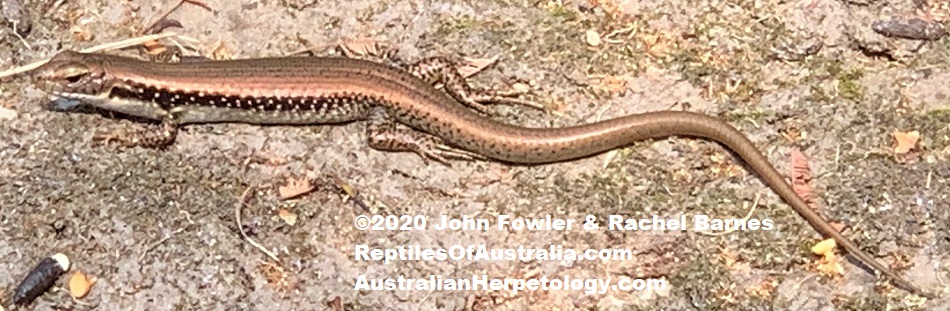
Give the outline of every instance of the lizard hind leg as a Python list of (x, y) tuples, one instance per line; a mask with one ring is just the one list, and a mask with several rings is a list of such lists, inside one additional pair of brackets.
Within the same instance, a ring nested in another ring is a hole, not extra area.
[(341, 44), (335, 49), (346, 57), (362, 59), (385, 64), (403, 69), (418, 78), (436, 87), (440, 87), (448, 94), (461, 103), (483, 114), (490, 115), (496, 115), (485, 104), (519, 105), (544, 110), (543, 105), (517, 97), (528, 93), (528, 91), (510, 90), (497, 90), (473, 88), (469, 83), (468, 79), (484, 70), (485, 66), (463, 75), (463, 68), (467, 67), (464, 60), (457, 57), (438, 56), (425, 58), (414, 62), (408, 62), (398, 57), (397, 50), (375, 42), (365, 42), (359, 41), (348, 44)]
[(469, 83), (467, 77), (463, 75), (461, 69), (465, 66), (461, 60), (444, 57), (430, 57), (405, 66), (404, 69), (419, 78), (433, 85), (441, 85), (445, 92), (461, 103), (484, 114), (493, 114), (486, 106), (486, 104), (495, 104), (518, 105), (539, 109), (543, 109), (542, 105), (516, 97), (529, 93), (525, 91), (511, 90), (497, 90), (473, 88)]
[(468, 160), (466, 161), (485, 160), (485, 157), (478, 154), (450, 146), (438, 137), (403, 126), (393, 121), (383, 109), (376, 109), (371, 113), (366, 130), (368, 145), (374, 149), (393, 152), (413, 152), (420, 156), (426, 163), (431, 159), (451, 167), (449, 159)]

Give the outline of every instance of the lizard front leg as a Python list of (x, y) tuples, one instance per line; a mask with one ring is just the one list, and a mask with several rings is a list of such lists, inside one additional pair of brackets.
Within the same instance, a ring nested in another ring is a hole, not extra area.
[(178, 131), (178, 123), (175, 117), (169, 116), (162, 120), (160, 124), (156, 125), (151, 125), (128, 132), (122, 133), (101, 133), (93, 135), (93, 141), (99, 143), (106, 143), (115, 142), (124, 147), (139, 147), (164, 149), (175, 141)]

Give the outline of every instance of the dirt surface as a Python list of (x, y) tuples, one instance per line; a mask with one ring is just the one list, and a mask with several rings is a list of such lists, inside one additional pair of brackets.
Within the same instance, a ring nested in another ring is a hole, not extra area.
[[(946, 310), (947, 298), (927, 301), (880, 281), (852, 260), (839, 259), (843, 274), (830, 276), (818, 272), (820, 259), (808, 250), (822, 238), (730, 153), (711, 141), (677, 138), (639, 143), (619, 151), (567, 163), (524, 167), (485, 162), (427, 165), (415, 155), (378, 152), (365, 145), (362, 126), (267, 127), (233, 124), (187, 126), (168, 150), (98, 146), (91, 141), (94, 133), (138, 130), (144, 123), (98, 115), (46, 110), (47, 97), (21, 76), (0, 83), (0, 250), (0, 305), (11, 308), (10, 292), (37, 261), (59, 251), (71, 256), (73, 268), (98, 278), (89, 296), (74, 301), (65, 290), (68, 274), (28, 310), (522, 310)], [(179, 33), (196, 39), (192, 53), (240, 58), (283, 55), (306, 49), (322, 50), (349, 39), (370, 38), (397, 48), (401, 58), (413, 60), (435, 55), (500, 56), (498, 63), (474, 79), (476, 85), (505, 89), (519, 82), (531, 87), (530, 99), (545, 105), (547, 111), (505, 106), (493, 108), (505, 122), (534, 127), (566, 126), (646, 111), (684, 109), (720, 116), (747, 134), (782, 172), (790, 172), (792, 150), (801, 150), (811, 169), (812, 196), (821, 214), (846, 228), (844, 234), (917, 285), (938, 293), (946, 292), (950, 175), (950, 135), (946, 81), (950, 80), (948, 40), (920, 41), (885, 37), (871, 29), (872, 23), (898, 16), (946, 22), (950, 8), (942, 1), (828, 0), (774, 1), (522, 1), (207, 1), (213, 12), (187, 4), (170, 16), (185, 25)], [(4, 69), (47, 58), (62, 49), (79, 49), (129, 38), (175, 3), (168, 1), (4, 1), (0, 57)], [(617, 214), (640, 218), (706, 214), (722, 218), (743, 218), (757, 199), (752, 219), (773, 219), (775, 229), (710, 235), (689, 231), (436, 231), (359, 231), (353, 224), (358, 215), (423, 215), (433, 224), (440, 216), (490, 218), (500, 215), (583, 219)], [(662, 278), (669, 283), (665, 290), (615, 291), (590, 295), (581, 290), (542, 290), (536, 291), (354, 290), (360, 274), (373, 278), (470, 278), (475, 274), (496, 278)], [(387, 264), (354, 259), (356, 245), (384, 248), (412, 245), (439, 247), (470, 244), (503, 247), (621, 248), (634, 250), (634, 260), (405, 261)], [(278, 200), (279, 187), (306, 178), (315, 179), (319, 189), (294, 200)], [(919, 131), (917, 147), (905, 153), (894, 152), (894, 132)], [(361, 192), (368, 210), (346, 199), (330, 175)], [(277, 264), (242, 238), (241, 230), (279, 256)], [(234, 209), (248, 188), (252, 189), (239, 226)], [(27, 24), (32, 28), (20, 39), (12, 31)], [(142, 57), (136, 50), (110, 53)]]

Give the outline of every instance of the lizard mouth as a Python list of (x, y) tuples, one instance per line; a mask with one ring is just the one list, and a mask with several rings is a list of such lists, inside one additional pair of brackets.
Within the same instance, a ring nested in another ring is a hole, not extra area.
[(56, 110), (70, 110), (82, 104), (81, 100), (67, 96), (62, 92), (52, 91), (54, 92), (50, 92), (49, 99), (49, 108)]

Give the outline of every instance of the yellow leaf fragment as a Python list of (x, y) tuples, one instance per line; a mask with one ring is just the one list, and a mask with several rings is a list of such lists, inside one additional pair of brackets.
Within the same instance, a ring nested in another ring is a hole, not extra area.
[(833, 252), (836, 247), (836, 241), (833, 239), (827, 239), (818, 243), (811, 248), (811, 251), (817, 255), (825, 256), (829, 253), (833, 255)]
[(834, 251), (836, 247), (836, 241), (833, 239), (827, 239), (818, 243), (811, 248), (812, 252), (823, 257), (819, 262), (817, 268), (823, 275), (835, 276), (843, 274), (843, 268), (838, 261)]
[(828, 252), (819, 263), (817, 268), (822, 274), (831, 276), (842, 275), (844, 271), (840, 263), (838, 262), (837, 257), (833, 252)]

